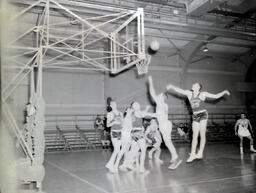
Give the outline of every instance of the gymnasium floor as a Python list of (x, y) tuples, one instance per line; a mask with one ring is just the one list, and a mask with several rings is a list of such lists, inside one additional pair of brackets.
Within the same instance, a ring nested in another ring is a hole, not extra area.
[(238, 144), (207, 144), (204, 160), (186, 164), (185, 160), (189, 151), (189, 145), (176, 145), (179, 155), (184, 160), (180, 167), (175, 170), (167, 170), (170, 158), (166, 150), (162, 151), (161, 157), (164, 161), (163, 165), (158, 165), (153, 161), (149, 161), (146, 157), (146, 168), (150, 170), (150, 174), (139, 174), (135, 172), (124, 172), (120, 171), (116, 174), (110, 174), (104, 166), (112, 152), (106, 150), (102, 151), (77, 152), (67, 153), (50, 153), (45, 155), (45, 159), (46, 175), (43, 183), (44, 191), (48, 193), (129, 193), (209, 193), (256, 193), (256, 154), (249, 154), (249, 147), (246, 148), (243, 157), (240, 156)]

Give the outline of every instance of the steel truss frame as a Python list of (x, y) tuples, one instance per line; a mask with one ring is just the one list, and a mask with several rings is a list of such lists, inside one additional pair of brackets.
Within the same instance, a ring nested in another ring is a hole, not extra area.
[[(42, 77), (43, 69), (51, 68), (60, 69), (94, 71), (100, 71), (114, 73), (118, 73), (134, 65), (145, 58), (144, 19), (143, 9), (133, 10), (122, 10), (101, 16), (85, 18), (64, 6), (61, 4), (66, 0), (37, 0), (11, 18), (12, 22), (18, 19), (28, 12), (40, 5), (43, 9), (41, 15), (39, 16), (37, 24), (19, 35), (16, 39), (12, 40), (8, 48), (16, 54), (6, 58), (5, 63), (3, 67), (7, 69), (18, 69), (17, 72), (3, 89), (1, 93), (2, 97), (3, 107), (5, 111), (4, 115), (17, 137), (25, 154), (30, 159), (33, 164), (34, 158), (19, 128), (18, 123), (8, 106), (7, 100), (21, 83), (26, 78), (30, 76), (30, 97), (35, 96), (42, 96)], [(51, 13), (56, 6), (71, 18), (73, 18), (73, 23), (81, 25), (81, 29), (78, 31), (73, 30), (72, 34), (65, 37), (61, 37), (54, 34), (52, 30), (63, 30), (63, 28), (58, 28), (58, 26), (65, 23), (51, 23)], [(127, 26), (133, 19), (137, 19), (138, 27), (137, 41), (138, 47), (138, 51), (136, 52), (127, 47), (125, 44), (121, 43), (115, 38), (115, 34)], [(104, 39), (111, 42), (112, 48), (114, 44), (123, 48), (126, 52), (117, 52), (113, 53), (113, 49), (108, 50), (90, 49), (89, 45), (93, 45)], [(116, 58), (123, 58), (129, 56), (135, 56), (136, 60), (124, 67), (117, 69)], [(26, 41), (25, 36), (32, 33), (36, 36), (36, 44), (32, 46), (31, 44), (26, 45)], [(110, 32), (102, 30), (102, 27), (114, 22), (118, 24), (119, 20), (119, 25)], [(25, 64), (19, 61), (18, 57), (24, 57), (29, 58)], [(95, 24), (90, 21), (103, 18), (104, 22)], [(100, 56), (92, 57), (87, 53), (96, 53)], [(73, 60), (64, 61), (58, 60), (65, 57)], [(94, 37), (97, 37), (92, 40), (88, 38), (93, 32)], [(107, 64), (106, 60), (112, 60), (111, 65)], [(55, 53), (54, 56), (49, 56), (48, 52)], [(25, 46), (20, 45), (21, 40)], [(124, 22), (122, 21), (126, 18), (129, 18)], [(91, 5), (85, 3), (86, 6)]]
[[(138, 8), (137, 11), (131, 10), (119, 10), (121, 11), (104, 15), (87, 18), (85, 18), (71, 10), (61, 4), (61, 2), (65, 2), (65, 0), (39, 0), (14, 16), (13, 19), (17, 18), (26, 12), (39, 5), (44, 7), (43, 11), (40, 17), (38, 24), (17, 37), (16, 39), (12, 41), (12, 45), (21, 40), (23, 37), (32, 32), (36, 33), (36, 36), (38, 40), (37, 47), (21, 47), (13, 46), (14, 49), (24, 49), (37, 51), (40, 46), (43, 50), (43, 56), (47, 55), (48, 52), (55, 52), (56, 56), (47, 59), (43, 58), (43, 68), (72, 69), (77, 69), (75, 68), (86, 70), (107, 71), (113, 73), (117, 73), (137, 63), (128, 64), (124, 69), (117, 69), (116, 58), (123, 58), (131, 56), (135, 56), (138, 61), (145, 59), (145, 54), (144, 21), (144, 13), (142, 8)], [(54, 23), (50, 23), (51, 17), (51, 7), (55, 8), (56, 6), (60, 10), (64, 11), (71, 18), (73, 18), (73, 22), (77, 25), (81, 25), (81, 29), (76, 31), (76, 30), (71, 31), (72, 34), (65, 37), (55, 36), (53, 32), (64, 30), (59, 25), (71, 22)], [(137, 41), (138, 47), (138, 52), (133, 51), (125, 44), (118, 41), (115, 37), (116, 34), (128, 25), (131, 21), (137, 19), (138, 27)], [(106, 50), (100, 49), (91, 49), (90, 46), (105, 40), (111, 42), (112, 48), (116, 46), (122, 47), (125, 52), (118, 52), (113, 49)], [(116, 22), (122, 23), (111, 31), (106, 31), (102, 29), (103, 27), (113, 23)], [(73, 61), (57, 61), (62, 57), (70, 57)], [(103, 19), (107, 21), (96, 24), (91, 21), (97, 19)], [(89, 56), (89, 53), (96, 53), (99, 55), (95, 57)], [(91, 41), (88, 37), (94, 34), (94, 39)], [(111, 60), (111, 65), (108, 64), (107, 60)], [(85, 5), (90, 7), (92, 5), (84, 3)], [(69, 66), (71, 62), (73, 65)]]

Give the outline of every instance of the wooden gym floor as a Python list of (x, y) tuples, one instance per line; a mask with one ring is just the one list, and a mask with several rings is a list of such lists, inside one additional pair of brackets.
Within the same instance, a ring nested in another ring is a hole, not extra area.
[(45, 155), (45, 161), (46, 175), (43, 184), (43, 190), (48, 193), (127, 193), (217, 193), (256, 193), (256, 154), (249, 153), (249, 147), (246, 147), (243, 157), (240, 154), (238, 144), (222, 144), (207, 144), (205, 151), (205, 156), (204, 160), (193, 162), (189, 164), (185, 163), (189, 150), (189, 145), (176, 145), (177, 150), (183, 162), (176, 170), (168, 170), (170, 156), (166, 150), (162, 150), (161, 158), (165, 162), (161, 165), (157, 165), (154, 161), (150, 161), (146, 157), (146, 168), (151, 172), (147, 174), (141, 174), (134, 172), (124, 172), (120, 171), (116, 174), (110, 174), (104, 166), (111, 154), (110, 150), (64, 153), (49, 153)]

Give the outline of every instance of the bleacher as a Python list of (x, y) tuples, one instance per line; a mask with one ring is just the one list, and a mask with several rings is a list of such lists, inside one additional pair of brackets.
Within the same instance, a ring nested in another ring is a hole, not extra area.
[[(207, 134), (206, 132), (207, 138), (207, 142), (234, 142), (238, 140), (237, 136), (235, 136), (234, 130), (234, 126), (236, 122), (236, 121), (239, 117), (239, 115), (235, 114), (209, 114), (208, 122), (207, 127)], [(189, 124), (190, 128), (189, 128), (191, 133), (191, 115), (173, 114), (168, 116), (171, 121), (172, 119), (173, 124), (173, 128), (172, 137), (173, 141), (177, 143), (187, 143), (191, 141), (189, 140), (183, 140), (185, 139), (178, 134), (177, 129), (178, 128), (180, 123), (185, 123)]]
[[(71, 115), (65, 114), (61, 115), (61, 114), (56, 115), (52, 114), (50, 115), (46, 115), (46, 125), (45, 132), (46, 148), (46, 152), (65, 151), (98, 150), (96, 149), (110, 148), (110, 146), (105, 146), (103, 147), (100, 136), (102, 131), (94, 129), (94, 122), (96, 115), (89, 114)], [(234, 142), (239, 139), (234, 135), (234, 126), (236, 121), (240, 116), (236, 114), (209, 114), (209, 117), (207, 129), (207, 142)], [(178, 134), (177, 129), (180, 123), (187, 123), (191, 128), (191, 116), (187, 114), (170, 114), (169, 118), (173, 123), (173, 127), (172, 138), (175, 143), (189, 143), (191, 140), (186, 140)], [(255, 114), (250, 117), (252, 124), (255, 119)], [(104, 115), (103, 114), (99, 116), (103, 119)]]
[[(96, 115), (46, 115), (45, 141), (46, 147), (46, 152), (59, 151), (65, 151), (88, 150), (94, 150), (103, 148), (101, 141), (100, 137), (101, 135), (101, 131), (96, 131), (93, 126)], [(103, 147), (108, 148), (110, 147)], [(103, 119), (103, 114), (102, 117)]]

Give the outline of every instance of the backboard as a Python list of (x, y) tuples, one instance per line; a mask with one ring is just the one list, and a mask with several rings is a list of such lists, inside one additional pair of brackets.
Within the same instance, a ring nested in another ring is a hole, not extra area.
[(144, 25), (144, 13), (142, 8), (138, 8), (136, 12), (132, 15), (121, 25), (111, 33), (110, 43), (111, 61), (111, 73), (116, 74), (131, 67), (132, 66), (146, 59), (145, 48), (145, 39), (144, 34), (145, 36)]

